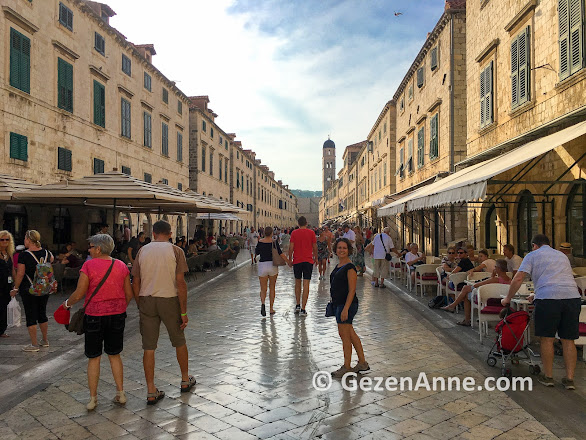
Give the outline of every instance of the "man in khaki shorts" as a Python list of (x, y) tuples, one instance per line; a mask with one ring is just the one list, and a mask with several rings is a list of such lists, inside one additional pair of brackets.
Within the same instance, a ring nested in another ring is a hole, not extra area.
[(143, 364), (148, 391), (146, 404), (153, 405), (163, 398), (165, 394), (156, 388), (154, 382), (155, 355), (161, 322), (165, 325), (172, 345), (176, 350), (177, 359), (181, 372), (182, 379), (180, 388), (182, 392), (187, 392), (195, 385), (196, 379), (188, 374), (188, 352), (184, 332), (188, 322), (187, 313), (187, 285), (183, 276), (188, 269), (183, 250), (169, 242), (171, 235), (171, 226), (167, 221), (159, 220), (153, 226), (153, 241), (139, 250), (132, 268), (134, 295), (140, 311), (140, 328), (144, 353)]
[(390, 227), (385, 227), (382, 233), (375, 235), (370, 244), (366, 247), (366, 251), (370, 253), (373, 257), (374, 261), (372, 285), (375, 287), (385, 288), (384, 279), (389, 277), (389, 266), (390, 262), (385, 259), (386, 254), (391, 252), (398, 253), (390, 236)]

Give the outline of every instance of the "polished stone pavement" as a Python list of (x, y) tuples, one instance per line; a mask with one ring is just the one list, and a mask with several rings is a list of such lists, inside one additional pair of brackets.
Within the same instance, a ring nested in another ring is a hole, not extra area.
[[(90, 438), (215, 439), (439, 439), (552, 439), (557, 437), (504, 392), (468, 391), (344, 391), (337, 380), (327, 392), (316, 391), (312, 385), (313, 373), (322, 370), (333, 371), (342, 363), (342, 350), (334, 319), (322, 316), (329, 297), (329, 282), (312, 279), (307, 318), (294, 315), (293, 276), (290, 268), (281, 268), (277, 286), (276, 316), (261, 318), (256, 270), (244, 261), (240, 266), (190, 288), (189, 309), (190, 321), (186, 331), (190, 355), (190, 368), (199, 382), (191, 393), (179, 393), (179, 373), (172, 348), (163, 330), (157, 353), (156, 383), (168, 396), (155, 406), (147, 407), (136, 307), (130, 303), (123, 356), (128, 403), (123, 409), (109, 402), (115, 392), (107, 358), (103, 358), (98, 408), (89, 414), (85, 408), (89, 396), (86, 380), (86, 364), (80, 339), (51, 324), (52, 355), (29, 353), (22, 365), (2, 373), (1, 401), (12, 398), (16, 403), (0, 414), (0, 439)], [(482, 381), (485, 375), (463, 357), (404, 303), (392, 289), (373, 289), (365, 277), (357, 283), (361, 305), (354, 325), (363, 342), (372, 371), (368, 376), (417, 376), (422, 371), (434, 376), (470, 376)], [(13, 345), (15, 354), (21, 347)]]

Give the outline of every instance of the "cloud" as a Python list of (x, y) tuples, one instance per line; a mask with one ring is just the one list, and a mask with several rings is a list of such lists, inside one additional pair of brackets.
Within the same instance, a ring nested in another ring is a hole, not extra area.
[[(329, 133), (337, 144), (338, 165), (345, 146), (365, 139), (384, 105), (392, 96), (425, 39), (443, 12), (443, 1), (439, 0), (312, 0), (285, 1), (281, 0), (168, 0), (164, 6), (156, 0), (108, 0), (109, 5), (119, 14), (111, 22), (134, 43), (154, 43), (158, 53), (154, 60), (159, 69), (189, 95), (209, 95), (211, 108), (219, 115), (216, 122), (227, 132), (235, 132), (245, 147), (255, 150), (258, 157), (274, 171), (277, 177), (293, 188), (321, 190), (321, 163), (322, 145)], [(398, 9), (405, 14), (400, 17), (393, 16)]]

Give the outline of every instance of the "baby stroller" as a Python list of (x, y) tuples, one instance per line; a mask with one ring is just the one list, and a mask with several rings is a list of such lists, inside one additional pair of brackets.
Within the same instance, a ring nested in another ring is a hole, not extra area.
[(540, 374), (540, 366), (533, 362), (531, 355), (534, 353), (531, 350), (525, 343), (524, 338), (525, 332), (529, 325), (531, 318), (529, 313), (525, 311), (521, 311), (515, 312), (507, 308), (505, 310), (503, 319), (499, 322), (495, 328), (497, 335), (495, 342), (490, 351), (486, 361), (489, 366), (494, 367), (497, 363), (496, 355), (502, 358), (501, 375), (510, 378), (512, 377), (512, 370), (506, 366), (509, 362), (515, 365), (519, 365), (519, 353), (522, 352), (529, 365), (529, 370), (530, 374)]

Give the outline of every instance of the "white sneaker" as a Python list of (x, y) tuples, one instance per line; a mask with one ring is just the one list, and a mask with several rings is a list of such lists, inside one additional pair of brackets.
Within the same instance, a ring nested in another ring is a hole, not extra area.
[(27, 352), (39, 352), (39, 346), (35, 346), (31, 344), (28, 345), (22, 348), (22, 351)]
[(40, 344), (38, 344), (42, 347), (49, 347), (49, 343), (48, 340), (43, 340), (45, 339), (41, 340)]

